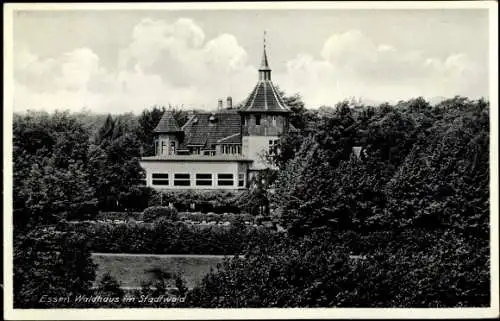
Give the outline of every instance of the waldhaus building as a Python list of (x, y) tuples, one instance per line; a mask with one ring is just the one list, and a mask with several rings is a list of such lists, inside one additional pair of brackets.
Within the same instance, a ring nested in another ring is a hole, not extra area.
[(154, 131), (157, 135), (155, 156), (141, 158), (141, 166), (146, 170), (146, 185), (160, 189), (244, 189), (248, 187), (251, 180), (259, 172), (269, 167), (264, 158), (264, 154), (276, 152), (280, 137), (290, 131), (289, 116), (291, 112), (273, 84), (270, 71), (265, 44), (257, 83), (246, 99), (237, 106), (233, 106), (231, 97), (227, 97), (226, 106), (219, 99), (217, 112), (195, 113), (181, 128), (170, 111), (165, 112)]

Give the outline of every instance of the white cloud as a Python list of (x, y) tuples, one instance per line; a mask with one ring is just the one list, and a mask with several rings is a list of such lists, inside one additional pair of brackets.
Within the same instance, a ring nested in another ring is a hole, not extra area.
[(218, 99), (232, 94), (237, 102), (249, 93), (257, 78), (254, 68), (247, 65), (247, 53), (238, 43), (237, 39), (231, 34), (222, 34), (205, 42), (203, 30), (190, 19), (179, 19), (171, 24), (163, 20), (144, 19), (133, 29), (132, 42), (118, 53), (118, 70), (109, 71), (100, 66), (98, 57), (90, 48), (79, 48), (54, 58), (41, 59), (26, 49), (19, 50), (16, 54), (15, 82), (15, 109), (19, 111), (29, 108), (35, 109), (42, 108), (47, 110), (62, 109), (79, 110), (84, 106), (96, 111), (115, 112), (140, 111), (152, 105), (182, 105), (198, 108), (215, 108)]
[(309, 55), (301, 54), (287, 63), (287, 75), (281, 75), (285, 87), (292, 92), (296, 91), (301, 93), (310, 106), (331, 105), (342, 99), (352, 96), (381, 101), (394, 101), (419, 96), (426, 97), (464, 95), (474, 97), (488, 94), (488, 80), (487, 71), (478, 64), (473, 62), (465, 53), (452, 54), (444, 59), (425, 56), (425, 52), (417, 51), (403, 51), (389, 44), (377, 44), (373, 42), (359, 31), (350, 31), (340, 34), (334, 34), (326, 40), (320, 54), (321, 59), (315, 59)]
[[(90, 48), (77, 48), (57, 57), (42, 58), (26, 49), (18, 49), (15, 54), (15, 107), (17, 111), (42, 108), (47, 110), (62, 109), (79, 110), (84, 107), (97, 111), (116, 112), (140, 111), (150, 106), (171, 104), (199, 108), (216, 108), (217, 99), (230, 94), (235, 102), (245, 99), (256, 83), (257, 73), (255, 66), (248, 65), (248, 54), (233, 34), (224, 33), (207, 40), (202, 29), (192, 20), (183, 18), (171, 23), (164, 20), (144, 19), (133, 28), (131, 43), (117, 52), (118, 66), (116, 70), (108, 70), (101, 65), (98, 55)], [(404, 51), (389, 43), (375, 43), (359, 31), (355, 30), (330, 36), (324, 43), (318, 59), (311, 53), (301, 53), (286, 63), (286, 72), (272, 76), (278, 85), (288, 93), (301, 93), (308, 106), (333, 105), (340, 100), (352, 96), (375, 100), (387, 100), (391, 101), (418, 96), (424, 97), (466, 95), (474, 97), (487, 92), (487, 71), (474, 62), (464, 53), (455, 53), (443, 58), (431, 57), (420, 51)]]

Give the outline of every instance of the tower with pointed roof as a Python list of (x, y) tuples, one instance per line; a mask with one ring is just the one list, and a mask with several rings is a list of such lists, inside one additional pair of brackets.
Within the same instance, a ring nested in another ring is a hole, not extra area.
[(178, 125), (171, 110), (167, 110), (163, 115), (158, 124), (154, 130), (157, 137), (156, 144), (156, 155), (163, 156), (171, 156), (176, 155), (176, 152), (183, 137), (183, 131)]
[(272, 82), (270, 68), (266, 50), (266, 40), (264, 34), (264, 42), (262, 59), (258, 72), (258, 79), (257, 83), (238, 111), (241, 117), (241, 129), (243, 154), (251, 158), (256, 160), (251, 169), (258, 170), (263, 169), (267, 167), (263, 158), (266, 151), (273, 152), (278, 144), (280, 136), (284, 135), (289, 130), (289, 115), (291, 112)]
[(262, 59), (258, 72), (257, 83), (246, 99), (233, 108), (232, 97), (227, 97), (227, 106), (223, 109), (223, 100), (218, 100), (217, 111), (193, 112), (188, 120), (180, 127), (176, 121), (172, 110), (167, 110), (162, 116), (154, 131), (156, 138), (156, 152), (154, 156), (142, 156), (140, 163), (146, 173), (145, 184), (157, 189), (198, 190), (228, 189), (237, 190), (249, 188), (259, 172), (271, 166), (265, 159), (266, 152), (279, 152), (279, 139), (292, 127), (289, 123), (290, 110), (273, 84), (266, 49), (265, 36)]

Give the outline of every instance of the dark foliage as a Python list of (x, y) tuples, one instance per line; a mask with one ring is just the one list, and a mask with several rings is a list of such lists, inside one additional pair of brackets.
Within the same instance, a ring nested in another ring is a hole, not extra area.
[(190, 226), (181, 222), (175, 222), (159, 219), (155, 223), (141, 224), (132, 221), (122, 224), (87, 223), (71, 224), (62, 222), (58, 225), (58, 229), (78, 232), (86, 235), (92, 252), (116, 253), (140, 253), (163, 254), (196, 254), (229, 255), (242, 252), (249, 244), (261, 239), (276, 241), (283, 236), (271, 229), (248, 227), (239, 223), (232, 224), (227, 227), (222, 228), (216, 225), (204, 227)]
[[(80, 295), (88, 295), (92, 294), (91, 285), (95, 278), (95, 271), (96, 267), (92, 261), (86, 235), (72, 231), (61, 231), (51, 227), (44, 227), (40, 226), (25, 235), (21, 234), (14, 237), (14, 308), (40, 308), (73, 307), (74, 297)], [(55, 302), (54, 298), (69, 298), (69, 301)]]
[(177, 221), (178, 219), (178, 212), (175, 208), (171, 207), (161, 206), (156, 206), (152, 207), (149, 207), (144, 210), (143, 215), (143, 220), (147, 222), (153, 222), (159, 219), (164, 219), (172, 221)]

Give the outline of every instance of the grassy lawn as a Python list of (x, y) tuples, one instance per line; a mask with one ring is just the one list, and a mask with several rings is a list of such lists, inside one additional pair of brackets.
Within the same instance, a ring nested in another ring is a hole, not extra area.
[(167, 272), (174, 273), (182, 273), (188, 287), (192, 287), (202, 279), (205, 274), (209, 272), (211, 267), (216, 269), (217, 263), (221, 262), (224, 256), (214, 255), (161, 255), (139, 254), (121, 254), (99, 253), (93, 253), (92, 257), (97, 266), (98, 264), (96, 281), (100, 280), (104, 273), (109, 272), (112, 276), (118, 280), (123, 288), (139, 288), (141, 285), (141, 281), (147, 281), (153, 279), (152, 274), (146, 271), (154, 268), (160, 268)]

